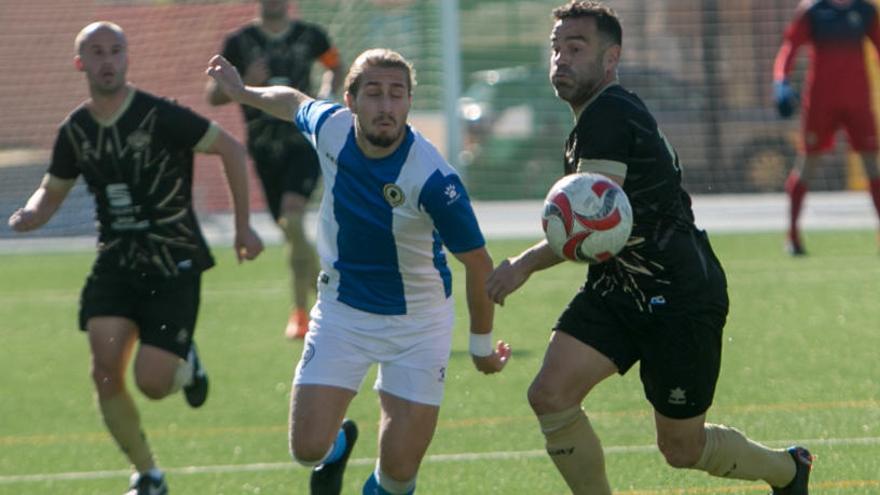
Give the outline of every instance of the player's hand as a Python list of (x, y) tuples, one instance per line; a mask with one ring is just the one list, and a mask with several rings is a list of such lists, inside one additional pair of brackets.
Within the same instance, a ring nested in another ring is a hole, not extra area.
[(247, 66), (242, 77), (244, 84), (251, 86), (265, 86), (270, 76), (267, 62), (265, 57), (260, 57)]
[(205, 72), (209, 76), (213, 78), (223, 93), (231, 99), (237, 101), (237, 96), (244, 92), (244, 83), (240, 75), (235, 67), (230, 62), (220, 55), (215, 55), (209, 60), (209, 65)]
[(17, 232), (26, 232), (34, 229), (38, 227), (36, 220), (36, 215), (34, 211), (21, 208), (14, 211), (10, 216), (8, 220), (8, 226), (13, 230)]
[(477, 370), (485, 374), (491, 374), (499, 372), (505, 367), (511, 355), (511, 346), (503, 341), (499, 340), (492, 354), (485, 356), (476, 356), (472, 355), (472, 359)]
[(495, 303), (503, 306), (505, 298), (525, 283), (529, 275), (524, 273), (513, 264), (510, 259), (506, 259), (499, 264), (488, 277), (486, 284), (487, 293), (490, 299)]
[(786, 80), (775, 81), (773, 85), (774, 95), (774, 99), (778, 113), (781, 117), (786, 118), (791, 117), (794, 113), (799, 99), (797, 94)]
[(245, 230), (241, 231), (237, 231), (235, 236), (234, 247), (237, 259), (239, 263), (245, 260), (254, 260), (264, 249), (262, 241), (255, 231), (250, 226)]

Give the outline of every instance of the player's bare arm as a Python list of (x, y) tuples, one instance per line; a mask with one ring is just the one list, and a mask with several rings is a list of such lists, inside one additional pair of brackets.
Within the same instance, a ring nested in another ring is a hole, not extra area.
[(243, 145), (222, 129), (217, 127), (216, 136), (204, 150), (207, 153), (220, 155), (233, 204), (235, 233), (234, 247), (238, 262), (255, 259), (263, 249), (262, 241), (250, 225), (248, 179), (246, 167), (246, 151)]
[(48, 222), (63, 202), (74, 185), (75, 180), (62, 179), (46, 173), (40, 185), (28, 200), (25, 206), (14, 211), (8, 220), (9, 227), (17, 232), (25, 232), (37, 229)]
[(476, 249), (462, 253), (455, 253), (455, 257), (465, 266), (466, 274), (466, 293), (470, 318), (471, 346), (470, 350), (475, 367), (480, 371), (486, 374), (496, 373), (502, 370), (510, 357), (511, 347), (500, 339), (493, 347), (491, 332), (493, 327), (494, 313), (493, 303), (487, 296), (485, 289), (487, 279), (492, 270), (493, 263), (491, 257), (485, 247)]
[(285, 86), (276, 86), (258, 87), (246, 86), (237, 70), (230, 62), (220, 55), (216, 55), (210, 59), (206, 73), (215, 81), (221, 92), (233, 101), (256, 108), (285, 121), (292, 121), (300, 105), (313, 99), (307, 95), (293, 88)]
[(489, 299), (502, 306), (506, 297), (525, 283), (532, 273), (549, 268), (564, 261), (551, 250), (546, 240), (542, 240), (524, 251), (518, 256), (504, 260), (492, 271), (486, 283), (486, 289)]

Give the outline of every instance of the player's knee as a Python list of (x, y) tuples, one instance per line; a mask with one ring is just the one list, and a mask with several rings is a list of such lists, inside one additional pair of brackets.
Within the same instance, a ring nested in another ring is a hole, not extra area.
[(135, 381), (138, 388), (148, 399), (157, 400), (164, 398), (169, 394), (171, 387), (167, 381), (159, 379), (158, 376), (151, 374), (136, 374)]
[(319, 464), (326, 455), (330, 447), (330, 445), (313, 441), (306, 439), (291, 438), (289, 445), (289, 452), (294, 462), (306, 467), (313, 467)]
[(527, 393), (527, 398), (530, 405), (534, 412), (538, 415), (561, 411), (571, 406), (566, 400), (564, 394), (556, 387), (537, 378), (530, 386)]
[(692, 442), (677, 440), (668, 440), (662, 441), (658, 439), (657, 445), (669, 466), (676, 468), (691, 468), (696, 465), (700, 458), (702, 452), (698, 445)]
[(381, 464), (382, 484), (401, 485), (405, 485), (411, 483), (415, 478), (418, 472), (419, 466), (418, 460), (410, 458), (404, 459), (397, 459), (391, 462), (384, 462)]
[(108, 397), (116, 395), (124, 389), (124, 374), (116, 370), (107, 368), (94, 363), (92, 363), (91, 376), (100, 397)]

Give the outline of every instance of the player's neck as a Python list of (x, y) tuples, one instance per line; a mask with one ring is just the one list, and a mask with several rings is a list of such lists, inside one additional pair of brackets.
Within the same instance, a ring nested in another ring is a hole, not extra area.
[(110, 94), (91, 93), (91, 98), (87, 104), (88, 109), (97, 119), (109, 119), (115, 115), (125, 102), (128, 96), (134, 89), (130, 84), (126, 84), (118, 90)]
[(280, 17), (268, 18), (261, 18), (259, 21), (260, 28), (272, 34), (278, 34), (287, 29), (290, 23), (290, 18), (287, 16), (278, 16)]

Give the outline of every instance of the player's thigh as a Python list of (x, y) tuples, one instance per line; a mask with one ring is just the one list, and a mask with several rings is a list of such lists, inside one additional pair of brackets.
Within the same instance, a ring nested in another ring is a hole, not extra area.
[(580, 403), (593, 387), (616, 372), (625, 373), (638, 359), (637, 353), (620, 321), (608, 305), (608, 299), (584, 288), (575, 295), (554, 325), (554, 330), (545, 354), (543, 363), (528, 392), (529, 401), (536, 413), (541, 414), (560, 411)]
[(714, 398), (715, 388), (720, 370), (723, 328), (726, 320), (726, 306), (719, 304), (713, 305), (692, 301), (684, 309), (672, 307), (655, 310), (649, 321), (641, 329), (640, 347), (642, 355), (640, 373), (645, 395), (656, 411), (666, 417), (674, 419), (688, 419), (700, 416), (709, 408)]
[(806, 111), (802, 120), (802, 134), (804, 151), (809, 155), (827, 152), (832, 148), (834, 141), (834, 136), (836, 131), (842, 123), (838, 109), (832, 105), (821, 102), (814, 102)]
[(356, 392), (346, 388), (324, 385), (294, 385), (291, 393), (289, 435), (289, 445), (292, 453), (298, 458), (304, 460), (318, 460), (325, 454), (335, 439), (348, 407)]
[(114, 316), (95, 316), (89, 318), (86, 323), (92, 359), (93, 374), (99, 382), (104, 380), (123, 377), (130, 354), (137, 339), (138, 333), (137, 325), (129, 318)]
[(438, 420), (439, 406), (411, 401), (396, 396), (387, 392), (380, 391), (381, 413), (379, 439), (380, 463), (381, 470), (396, 480), (405, 481), (415, 477), (434, 434)]
[(854, 151), (867, 154), (870, 153), (875, 155), (878, 150), (878, 138), (875, 120), (870, 104), (863, 107), (850, 107), (843, 115), (843, 125), (851, 146)]
[(580, 404), (592, 388), (605, 379), (618, 372), (618, 368), (610, 358), (592, 346), (563, 331), (555, 331), (552, 335), (541, 367), (528, 390), (528, 399), (535, 412), (539, 414), (558, 412)]

